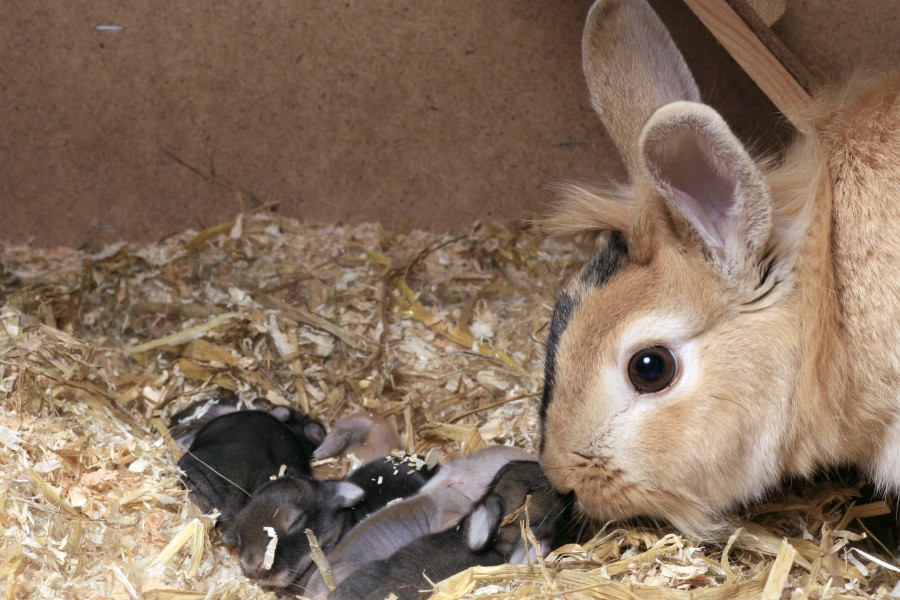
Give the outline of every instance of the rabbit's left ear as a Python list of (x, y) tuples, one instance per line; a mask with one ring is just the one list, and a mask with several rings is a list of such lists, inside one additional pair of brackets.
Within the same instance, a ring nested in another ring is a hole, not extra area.
[(738, 281), (751, 276), (755, 281), (741, 281), (753, 285), (758, 284), (759, 265), (772, 229), (772, 204), (770, 191), (764, 175), (718, 113), (707, 105), (682, 101), (669, 104), (657, 110), (644, 126), (639, 143), (639, 152), (644, 170), (665, 198), (680, 238), (698, 241), (714, 265), (724, 276)]

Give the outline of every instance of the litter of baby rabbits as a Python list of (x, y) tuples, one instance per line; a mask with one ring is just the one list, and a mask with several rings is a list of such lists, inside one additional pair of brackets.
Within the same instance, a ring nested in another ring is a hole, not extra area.
[[(198, 232), (183, 232), (152, 244), (117, 244), (98, 251), (0, 247), (3, 304), (0, 316), (0, 586), (6, 598), (140, 598), (155, 599), (295, 597), (259, 587), (245, 577), (214, 531), (214, 516), (200, 514), (179, 482), (177, 445), (165, 433), (169, 417), (195, 402), (228, 390), (245, 403), (257, 397), (310, 414), (330, 427), (338, 418), (362, 411), (380, 414), (394, 425), (406, 449), (421, 459), (440, 450), (447, 459), (498, 443), (537, 451), (538, 407), (546, 326), (560, 276), (577, 268), (583, 258), (575, 248), (544, 239), (536, 227), (483, 224), (453, 237), (419, 232), (385, 232), (375, 225), (312, 227), (259, 210)], [(899, 578), (896, 561), (862, 519), (888, 512), (885, 502), (860, 500), (858, 484), (797, 485), (750, 509), (721, 546), (691, 541), (655, 524), (609, 525), (589, 542), (564, 546), (531, 564), (476, 567), (436, 583), (432, 598), (887, 598)], [(341, 461), (321, 461), (336, 477), (347, 472)]]

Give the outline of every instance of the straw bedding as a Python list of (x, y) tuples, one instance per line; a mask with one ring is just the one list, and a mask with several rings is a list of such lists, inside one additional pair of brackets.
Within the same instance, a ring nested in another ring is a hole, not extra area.
[[(583, 258), (576, 249), (544, 239), (534, 228), (482, 224), (455, 235), (383, 231), (374, 225), (309, 227), (261, 210), (197, 232), (191, 230), (148, 245), (120, 244), (98, 250), (1, 248), (2, 310), (0, 316), (0, 587), (8, 598), (276, 598), (242, 577), (236, 561), (218, 542), (211, 516), (199, 514), (178, 482), (177, 450), (166, 437), (167, 417), (194, 401), (230, 391), (246, 402), (258, 396), (311, 413), (326, 423), (363, 408), (392, 418), (411, 453), (451, 456), (489, 444), (514, 444), (535, 451), (543, 340), (559, 275), (574, 270)], [(704, 545), (657, 526), (606, 526), (589, 544), (565, 546), (535, 565), (472, 569), (435, 585), (433, 598), (887, 598), (900, 574), (890, 551), (866, 531), (864, 517), (888, 512), (885, 502), (860, 502), (858, 485), (825, 483), (787, 488), (767, 504), (751, 508), (726, 545)], [(320, 466), (338, 475), (346, 464)]]

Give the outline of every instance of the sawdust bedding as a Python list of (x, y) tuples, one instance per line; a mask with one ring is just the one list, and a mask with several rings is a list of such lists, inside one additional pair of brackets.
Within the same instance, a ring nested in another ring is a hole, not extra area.
[[(117, 244), (98, 251), (1, 247), (3, 301), (0, 325), (0, 585), (7, 598), (275, 598), (242, 576), (236, 560), (218, 542), (211, 518), (198, 513), (179, 484), (176, 449), (164, 433), (167, 417), (191, 403), (229, 389), (245, 401), (260, 396), (310, 413), (326, 422), (363, 408), (392, 418), (409, 450), (423, 455), (436, 447), (448, 457), (497, 442), (536, 449), (543, 340), (560, 274), (572, 271), (583, 258), (574, 248), (545, 239), (534, 226), (482, 224), (454, 235), (384, 231), (376, 225), (312, 227), (261, 210), (197, 232), (190, 230), (149, 245)], [(856, 485), (823, 484), (787, 490), (749, 512), (725, 545), (702, 545), (660, 527), (606, 526), (589, 544), (565, 546), (535, 565), (476, 568), (436, 584), (433, 598), (885, 598), (895, 586), (899, 571), (889, 551), (867, 532), (860, 518), (888, 511), (884, 502), (860, 502)]]

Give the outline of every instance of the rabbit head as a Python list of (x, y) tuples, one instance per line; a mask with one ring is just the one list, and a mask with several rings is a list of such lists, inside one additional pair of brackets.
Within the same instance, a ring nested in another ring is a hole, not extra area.
[(551, 482), (562, 492), (574, 491), (583, 510), (594, 518), (605, 520), (644, 516), (668, 520), (687, 533), (704, 536), (713, 534), (723, 511), (762, 494), (781, 477), (794, 423), (787, 407), (799, 361), (795, 267), (798, 243), (809, 226), (810, 212), (802, 202), (774, 202), (772, 189), (786, 184), (771, 180), (768, 165), (754, 161), (717, 112), (700, 102), (696, 84), (664, 26), (643, 0), (600, 0), (590, 11), (583, 39), (584, 68), (593, 105), (623, 157), (631, 180), (630, 187), (604, 191), (566, 185), (567, 204), (553, 222), (567, 233), (594, 236), (600, 251), (561, 290), (553, 313), (547, 342), (544, 392), (541, 407), (543, 431), (541, 461)]

